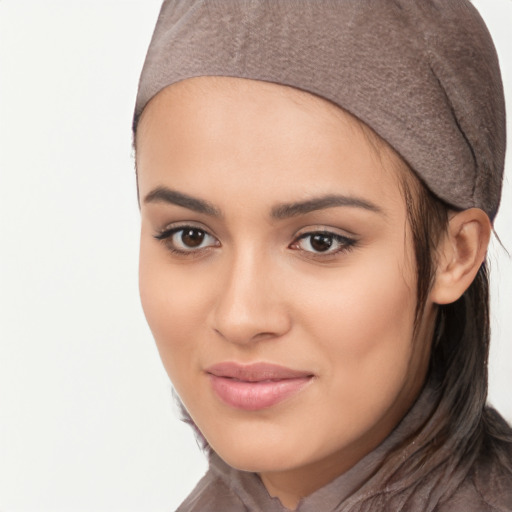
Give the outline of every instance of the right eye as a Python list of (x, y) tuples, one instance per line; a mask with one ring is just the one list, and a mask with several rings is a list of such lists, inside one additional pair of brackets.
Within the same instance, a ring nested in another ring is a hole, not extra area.
[(168, 248), (173, 252), (184, 255), (192, 254), (210, 247), (218, 247), (220, 244), (216, 238), (203, 229), (193, 226), (182, 226), (167, 229), (155, 236), (156, 239), (163, 241)]

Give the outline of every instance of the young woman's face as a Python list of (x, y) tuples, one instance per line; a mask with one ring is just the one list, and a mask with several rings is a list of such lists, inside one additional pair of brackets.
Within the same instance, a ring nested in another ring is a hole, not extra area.
[(277, 480), (306, 481), (313, 490), (347, 469), (385, 438), (414, 401), (424, 381), (429, 355), (426, 329), (413, 341), (416, 288), (415, 264), (405, 205), (399, 186), (398, 157), (385, 147), (379, 153), (355, 119), (322, 99), (278, 85), (246, 80), (201, 78), (178, 83), (160, 93), (146, 108), (137, 137), (137, 166), (142, 218), (140, 265), (140, 288), (143, 307), (166, 369), (188, 412), (214, 450), (229, 464), (241, 469), (259, 472), (270, 490)]

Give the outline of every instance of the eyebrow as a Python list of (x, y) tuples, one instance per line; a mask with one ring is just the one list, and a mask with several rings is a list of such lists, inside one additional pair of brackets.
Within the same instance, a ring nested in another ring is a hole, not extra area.
[(162, 202), (172, 204), (186, 208), (196, 212), (215, 217), (221, 217), (221, 212), (217, 208), (207, 201), (193, 197), (183, 193), (165, 187), (159, 186), (148, 193), (144, 199), (144, 203), (157, 203)]
[[(351, 207), (360, 208), (377, 213), (383, 214), (382, 210), (376, 205), (364, 199), (352, 196), (330, 194), (311, 199), (304, 201), (281, 204), (272, 208), (271, 213), (271, 217), (275, 219), (280, 220), (302, 215), (315, 211), (335, 207)], [(162, 202), (172, 204), (186, 208), (199, 213), (215, 217), (222, 217), (221, 211), (209, 202), (159, 185), (144, 197), (144, 203), (155, 203)]]
[(371, 211), (376, 213), (383, 214), (383, 211), (375, 204), (361, 198), (343, 195), (327, 195), (300, 202), (295, 202), (276, 206), (272, 209), (271, 216), (276, 219), (284, 219), (309, 213), (315, 211), (328, 208), (342, 206), (360, 208)]

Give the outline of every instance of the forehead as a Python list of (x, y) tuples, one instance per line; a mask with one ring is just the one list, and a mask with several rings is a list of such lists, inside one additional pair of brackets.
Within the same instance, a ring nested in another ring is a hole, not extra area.
[(405, 164), (395, 152), (369, 128), (352, 115), (323, 98), (289, 87), (260, 81), (222, 77), (200, 77), (176, 83), (163, 90), (153, 98), (144, 111), (138, 127), (136, 143), (137, 153), (137, 167), (142, 196), (148, 187), (160, 185), (159, 181), (169, 181), (180, 186), (191, 187), (196, 177), (213, 192), (219, 180), (229, 182), (232, 190), (242, 190), (248, 182), (271, 180), (283, 194), (303, 193), (304, 188), (321, 189), (343, 181), (347, 192), (354, 187), (374, 189), (376, 183), (386, 182), (380, 193), (385, 195), (398, 190), (398, 176), (407, 171)]
[(154, 117), (165, 113), (169, 108), (190, 105), (208, 104), (214, 101), (221, 101), (225, 103), (239, 103), (243, 101), (257, 103), (269, 112), (277, 104), (289, 103), (306, 113), (323, 118), (324, 122), (332, 125), (340, 123), (346, 128), (363, 133), (368, 139), (374, 149), (384, 150), (393, 153), (393, 149), (369, 127), (349, 112), (328, 100), (309, 92), (285, 85), (249, 79), (229, 77), (211, 76), (202, 76), (180, 81), (164, 88), (152, 98), (142, 113), (137, 126), (136, 142), (143, 137), (148, 125)]

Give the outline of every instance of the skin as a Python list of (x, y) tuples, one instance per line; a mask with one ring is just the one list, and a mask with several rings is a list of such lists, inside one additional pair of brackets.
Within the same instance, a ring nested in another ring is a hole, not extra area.
[[(283, 86), (241, 79), (201, 77), (177, 83), (160, 92), (145, 109), (137, 134), (137, 171), (142, 221), (140, 255), (140, 291), (143, 308), (166, 370), (189, 413), (213, 449), (231, 466), (258, 473), (269, 492), (292, 510), (300, 500), (347, 470), (373, 449), (390, 433), (414, 402), (426, 379), (435, 311), (435, 296), (429, 297), (418, 333), (413, 335), (416, 289), (415, 265), (405, 204), (398, 183), (406, 170), (401, 160), (384, 142), (379, 151), (358, 120), (321, 98)], [(213, 391), (205, 368), (225, 360), (241, 363), (266, 362), (308, 372), (314, 376), (300, 392), (276, 405), (256, 412), (237, 409), (224, 404)], [(200, 247), (187, 246), (181, 232), (160, 241), (166, 230), (186, 226), (204, 232)], [(334, 195), (344, 196), (344, 204), (319, 204), (310, 212), (282, 207)], [(319, 252), (307, 233), (330, 232), (331, 249)], [(452, 239), (444, 242), (448, 251), (457, 252)], [(203, 211), (184, 196), (202, 201)], [(445, 288), (434, 285), (434, 292), (444, 294)], [(455, 259), (446, 256), (446, 270)]]

